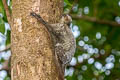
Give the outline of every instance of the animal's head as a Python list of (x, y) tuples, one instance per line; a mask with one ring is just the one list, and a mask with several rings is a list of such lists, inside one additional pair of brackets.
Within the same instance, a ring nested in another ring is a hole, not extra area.
[(63, 14), (61, 20), (60, 21), (61, 23), (70, 24), (72, 22), (72, 18), (67, 14)]

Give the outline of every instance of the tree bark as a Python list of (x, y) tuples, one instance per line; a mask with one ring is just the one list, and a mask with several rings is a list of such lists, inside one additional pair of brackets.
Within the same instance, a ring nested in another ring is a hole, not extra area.
[(41, 15), (45, 21), (49, 22), (50, 23), (54, 23), (58, 22), (63, 11), (63, 0), (12, 0), (12, 15), (11, 34), (11, 49), (12, 53), (11, 62), (11, 80), (64, 80), (63, 78), (64, 74), (61, 73), (61, 69), (59, 66), (58, 61), (55, 54), (54, 53), (53, 43), (52, 43), (49, 32), (47, 30), (44, 25), (43, 25), (30, 15), (30, 12), (35, 12)]

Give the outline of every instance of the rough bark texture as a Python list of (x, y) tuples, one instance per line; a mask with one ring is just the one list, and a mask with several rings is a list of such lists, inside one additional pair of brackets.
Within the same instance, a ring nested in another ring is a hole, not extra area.
[(50, 36), (45, 27), (41, 23), (37, 22), (37, 20), (31, 16), (30, 17), (30, 12), (34, 11), (35, 12), (41, 15), (44, 19), (45, 20), (51, 23), (54, 23), (58, 21), (62, 13), (63, 9), (63, 0), (12, 0), (12, 19), (11, 38), (11, 43), (12, 47), (11, 48), (12, 52), (11, 63), (11, 80), (63, 80), (63, 75), (60, 75), (60, 70), (59, 66), (56, 66), (57, 60), (55, 57), (54, 51)]

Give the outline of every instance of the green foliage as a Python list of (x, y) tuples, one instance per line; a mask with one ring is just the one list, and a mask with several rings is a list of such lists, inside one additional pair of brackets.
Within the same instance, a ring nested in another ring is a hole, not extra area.
[(2, 18), (0, 18), (0, 32), (4, 34), (5, 30), (4, 22)]
[(72, 5), (68, 0), (64, 0), (65, 3), (67, 3), (67, 5), (72, 6)]
[(6, 45), (10, 44), (10, 30), (7, 30), (7, 34), (6, 37), (7, 35)]
[(7, 78), (6, 76), (4, 80), (11, 80), (10, 77), (7, 76)]
[[(7, 23), (7, 17), (6, 16), (5, 10), (3, 6), (2, 0), (0, 0), (0, 51), (3, 50), (4, 46), (7, 46), (8, 44), (10, 44), (10, 30), (9, 29), (7, 29), (9, 26), (6, 26), (5, 23)], [(2, 53), (2, 52), (0, 52), (0, 65), (3, 64), (5, 62), (5, 59), (4, 58), (6, 54), (6, 52), (5, 53), (4, 52)], [(4, 78), (4, 80), (10, 80), (10, 77), (8, 75)], [(6, 72), (4, 71), (2, 72), (2, 70), (0, 70), (0, 75), (5, 75), (7, 73), (1, 74), (1, 73)], [(3, 80), (1, 77), (1, 76), (0, 76), (0, 79), (2, 79)], [(2, 68), (0, 67), (0, 69)], [(2, 46), (3, 46), (3, 49)], [(1, 41), (3, 41), (1, 42)], [(10, 7), (10, 6), (9, 6)], [(7, 39), (7, 40), (6, 39)], [(6, 45), (5, 44), (6, 44)], [(4, 54), (3, 53), (4, 53)]]
[(0, 0), (0, 12), (3, 16), (3, 20), (6, 21), (7, 21), (7, 18), (5, 12), (3, 5), (2, 0)]
[(4, 63), (2, 62), (6, 61), (2, 58), (0, 61), (0, 63)]
[[(120, 26), (114, 26), (106, 24), (101, 24), (96, 21), (92, 21), (91, 19), (93, 18), (98, 19), (101, 21), (108, 21), (109, 23), (114, 22), (116, 22), (115, 24), (117, 24), (116, 17), (120, 18), (120, 0), (64, 0), (64, 11), (65, 13), (69, 13), (71, 15), (87, 16), (91, 18), (88, 20), (87, 21), (84, 17), (79, 19), (73, 17), (72, 28), (74, 29), (76, 25), (78, 29), (77, 33), (81, 32), (79, 33), (81, 34), (76, 37), (77, 47), (76, 52), (74, 57), (76, 60), (76, 64), (71, 66), (68, 66), (67, 69), (69, 73), (65, 78), (68, 80), (119, 80), (120, 78), (119, 74), (120, 74), (120, 32)], [(7, 22), (7, 18), (5, 12), (2, 2), (2, 0), (0, 0), (0, 14), (4, 15), (2, 16), (4, 17), (0, 17), (0, 33), (2, 33), (4, 35), (6, 31), (6, 35), (5, 35), (7, 39), (6, 41), (6, 45), (10, 44), (10, 30), (6, 30), (5, 26), (5, 22)], [(106, 60), (110, 57), (112, 57), (115, 59), (112, 63), (115, 65), (110, 69), (103, 70), (103, 67), (107, 64)], [(85, 44), (86, 45), (90, 48), (89, 49), (98, 49), (98, 53), (93, 53), (93, 54), (87, 49), (84, 49)], [(96, 62), (100, 63), (102, 65), (102, 69), (99, 69), (95, 66)], [(86, 58), (85, 57), (86, 54), (89, 57), (80, 61), (77, 59), (79, 59), (78, 57)], [(90, 59), (94, 59), (94, 62), (90, 64), (89, 61)], [(11, 79), (7, 76), (4, 80), (9, 80)], [(9, 8), (11, 12), (11, 8), (12, 2), (10, 2), (10, 5)], [(0, 61), (2, 64), (4, 61), (3, 57)], [(89, 39), (86, 42), (85, 39), (84, 41), (85, 37)], [(83, 46), (81, 46), (80, 41), (82, 42)]]
[[(72, 6), (68, 4), (70, 3), (73, 5), (74, 1), (68, 0), (67, 2), (64, 0), (67, 5), (64, 6), (64, 12), (67, 12), (71, 15), (75, 14), (74, 15), (88, 16), (91, 18), (87, 21), (84, 17), (79, 19), (73, 17), (73, 29), (74, 27), (74, 26), (78, 26), (79, 31), (80, 29), (80, 34), (76, 39), (77, 43), (77, 47), (75, 55), (76, 61), (77, 59), (77, 64), (72, 67), (76, 70), (74, 70), (73, 76), (69, 76), (69, 75), (65, 78), (68, 80), (119, 80), (120, 78), (119, 73), (120, 75), (120, 71), (117, 69), (120, 69), (120, 41), (120, 26), (118, 26), (118, 27), (107, 24), (101, 24), (96, 21), (93, 22), (91, 19), (94, 18), (98, 19), (101, 21), (108, 21), (110, 24), (112, 21), (117, 23), (114, 24), (118, 24), (115, 18), (120, 16), (120, 0), (84, 0), (80, 0)], [(83, 41), (85, 46), (86, 44), (93, 47), (92, 48), (92, 49), (96, 48), (99, 50), (98, 54), (100, 55), (94, 54), (89, 57), (94, 59), (94, 63), (90, 64), (88, 62), (89, 58), (87, 59), (83, 59), (83, 60), (80, 64), (78, 61), (78, 56), (82, 56), (86, 54), (90, 54), (86, 49), (85, 51), (84, 46), (80, 46), (78, 42)], [(115, 62), (113, 60), (114, 67), (111, 69), (107, 69), (106, 71), (102, 71), (96, 68), (95, 63), (98, 62), (103, 65), (101, 66), (103, 67), (107, 64), (106, 59), (110, 56), (114, 56)], [(86, 36), (90, 39), (87, 41), (85, 41), (84, 38)], [(105, 54), (101, 54), (100, 50), (104, 50), (105, 52)], [(87, 67), (87, 70), (83, 70), (82, 67), (85, 66)], [(97, 33), (100, 37), (101, 36), (98, 40), (97, 38)], [(72, 11), (70, 10), (72, 7)], [(70, 11), (72, 12), (69, 13), (69, 10)], [(67, 68), (69, 69), (71, 66)], [(120, 18), (119, 19), (120, 21)], [(99, 57), (96, 57), (97, 56)]]

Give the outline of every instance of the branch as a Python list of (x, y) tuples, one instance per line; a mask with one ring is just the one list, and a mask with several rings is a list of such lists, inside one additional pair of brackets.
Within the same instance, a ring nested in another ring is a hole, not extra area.
[(11, 24), (11, 16), (9, 8), (7, 4), (6, 0), (2, 0), (4, 8), (6, 13), (7, 19), (9, 24)]
[(110, 21), (101, 19), (97, 19), (96, 17), (82, 16), (75, 15), (71, 14), (71, 17), (75, 19), (79, 19), (88, 21), (93, 22), (99, 23), (100, 24), (104, 24), (112, 26), (120, 27), (120, 23), (119, 25), (118, 23), (114, 21)]
[(0, 53), (10, 49), (11, 47), (11, 45), (7, 45), (7, 47), (5, 49), (1, 50), (0, 49)]

